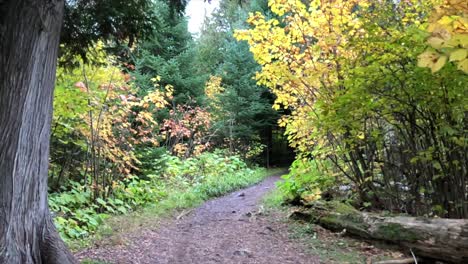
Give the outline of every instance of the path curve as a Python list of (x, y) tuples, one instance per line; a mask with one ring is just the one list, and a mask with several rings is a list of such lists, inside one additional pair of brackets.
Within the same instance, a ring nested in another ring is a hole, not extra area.
[(130, 243), (126, 246), (117, 246), (89, 249), (77, 254), (80, 259), (88, 258), (97, 259), (110, 263), (167, 264), (206, 264), (221, 263), (232, 264), (236, 263), (255, 264), (315, 264), (320, 262), (317, 257), (308, 255), (302, 245), (289, 239), (286, 224), (280, 221), (275, 221), (262, 214), (261, 199), (264, 195), (275, 187), (275, 182), (279, 180), (279, 176), (273, 176), (256, 185), (233, 193), (226, 196), (208, 201), (191, 213), (178, 220), (164, 224), (156, 230), (141, 230), (128, 236)]

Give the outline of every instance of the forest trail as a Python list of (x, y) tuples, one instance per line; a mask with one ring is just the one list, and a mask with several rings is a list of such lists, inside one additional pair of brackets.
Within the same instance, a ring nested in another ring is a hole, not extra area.
[(203, 264), (221, 263), (296, 264), (309, 264), (320, 263), (317, 257), (308, 255), (303, 245), (296, 243), (288, 238), (288, 228), (286, 224), (263, 215), (261, 203), (262, 197), (275, 187), (275, 182), (279, 180), (279, 176), (272, 176), (258, 184), (230, 194), (226, 196), (208, 201), (188, 214), (163, 224), (155, 230), (142, 229), (129, 235), (127, 245), (110, 246), (89, 249), (76, 254), (79, 259), (96, 259), (109, 263), (126, 263)]

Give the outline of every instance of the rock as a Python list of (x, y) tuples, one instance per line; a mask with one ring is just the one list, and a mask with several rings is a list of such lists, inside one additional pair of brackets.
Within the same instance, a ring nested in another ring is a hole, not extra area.
[(249, 251), (245, 250), (237, 250), (233, 252), (234, 255), (239, 256), (251, 258), (252, 256), (252, 255)]

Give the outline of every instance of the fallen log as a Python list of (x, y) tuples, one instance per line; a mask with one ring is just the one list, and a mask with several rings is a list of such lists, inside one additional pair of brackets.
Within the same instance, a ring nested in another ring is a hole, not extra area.
[(453, 219), (431, 218), (398, 216), (392, 217), (384, 217), (376, 214), (360, 212), (349, 205), (337, 202), (317, 202), (310, 207), (293, 212), (290, 216), (291, 218), (304, 220), (313, 222), (333, 231), (341, 231), (346, 230), (347, 234), (367, 239), (379, 240), (397, 244), (405, 248), (411, 249), (417, 257), (427, 258), (437, 260), (453, 263), (468, 263), (468, 220), (460, 219)]

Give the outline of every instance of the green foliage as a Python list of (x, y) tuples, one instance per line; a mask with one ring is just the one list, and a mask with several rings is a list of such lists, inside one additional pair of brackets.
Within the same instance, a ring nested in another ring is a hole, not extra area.
[[(62, 30), (61, 42), (62, 56), (65, 60), (61, 60), (62, 64), (70, 65), (74, 61), (69, 59), (78, 54), (85, 60), (89, 58), (88, 54), (92, 49), (94, 43), (100, 40), (105, 40), (113, 46), (121, 46), (117, 44), (123, 41), (128, 42), (128, 46), (132, 46), (137, 39), (146, 37), (153, 28), (159, 26), (155, 23), (155, 14), (153, 11), (153, 1), (149, 0), (138, 1), (106, 0), (96, 1), (77, 0), (73, 1), (65, 1), (65, 7), (64, 26)], [(119, 47), (119, 53), (123, 47)]]
[(284, 204), (285, 198), (283, 192), (281, 191), (277, 188), (278, 189), (273, 190), (265, 195), (262, 200), (262, 202), (267, 211), (281, 209)]
[[(258, 8), (258, 4), (252, 7), (246, 4), (242, 5), (235, 1), (221, 1), (218, 12), (213, 13), (211, 18), (206, 20), (203, 30), (197, 42), (198, 54), (197, 62), (206, 74), (221, 79), (217, 93), (213, 94), (207, 93), (206, 102), (209, 106), (214, 118), (213, 129), (216, 133), (217, 144), (229, 148), (231, 152), (253, 161), (263, 153), (266, 146), (270, 144), (268, 136), (268, 131), (274, 128), (279, 115), (272, 109), (273, 97), (266, 87), (257, 84), (254, 78), (259, 65), (255, 62), (247, 44), (236, 41), (233, 36), (234, 29), (246, 27), (245, 20), (249, 11), (253, 8)], [(259, 150), (258, 146), (264, 146)]]
[(49, 206), (55, 215), (55, 223), (58, 230), (64, 239), (69, 239), (78, 238), (89, 235), (89, 233), (95, 231), (107, 216), (106, 214), (98, 213), (99, 205), (93, 203), (92, 199), (92, 195), (90, 191), (86, 191), (85, 188), (78, 183), (74, 182), (73, 181), (71, 190), (67, 192), (53, 194), (49, 195)]
[(148, 147), (142, 146), (137, 149), (136, 152), (137, 159), (139, 160), (139, 176), (143, 178), (147, 175), (156, 174), (161, 171), (163, 166), (165, 166), (165, 159), (163, 158), (167, 153), (167, 149), (163, 147), (156, 148), (154, 147)]
[(335, 183), (335, 178), (319, 168), (319, 164), (314, 160), (298, 160), (300, 159), (294, 161), (290, 168), (289, 174), (283, 176), (284, 181), (278, 184), (280, 190), (283, 194), (285, 201), (292, 203), (305, 203), (312, 202), (320, 198), (321, 198), (321, 193), (333, 187)]
[[(225, 54), (224, 61), (220, 66), (219, 70), (222, 80), (221, 84), (225, 91), (218, 95), (220, 104), (222, 108), (218, 114), (218, 123), (222, 128), (221, 137), (227, 138), (231, 136), (243, 143), (239, 146), (248, 145), (254, 141), (255, 135), (257, 135), (266, 128), (273, 126), (277, 119), (276, 113), (272, 108), (272, 100), (266, 87), (257, 85), (254, 79), (255, 73), (258, 67), (249, 51), (248, 45), (231, 40), (224, 45)], [(231, 123), (233, 127), (230, 128)]]
[(71, 181), (72, 190), (59, 193), (54, 193), (49, 196), (49, 205), (55, 216), (55, 223), (58, 230), (64, 239), (69, 241), (84, 238), (95, 232), (110, 215), (126, 214), (139, 208), (151, 206), (164, 210), (181, 209), (195, 206), (209, 198), (219, 196), (243, 187), (250, 185), (259, 181), (267, 175), (267, 171), (263, 169), (250, 169), (238, 156), (227, 156), (217, 153), (204, 153), (198, 157), (183, 160), (178, 157), (165, 154), (156, 158), (160, 165), (153, 168), (153, 174), (148, 175), (143, 179), (131, 176), (122, 181), (114, 183), (112, 195), (107, 198), (98, 198), (94, 201), (89, 187)]
[(135, 79), (135, 83), (140, 89), (139, 94), (145, 94), (154, 88), (151, 79), (159, 75), (161, 79), (160, 83), (163, 87), (171, 84), (174, 88), (174, 102), (178, 104), (188, 103), (192, 98), (199, 102), (203, 94), (203, 87), (207, 77), (200, 75), (197, 68), (194, 63), (194, 57), (196, 57), (196, 52), (192, 38), (187, 28), (187, 21), (185, 17), (178, 15), (173, 17), (170, 11), (170, 6), (163, 1), (155, 1), (155, 12), (157, 16), (157, 22), (159, 26), (153, 29), (150, 37), (141, 43), (132, 54), (132, 71), (129, 72)]
[(148, 180), (143, 180), (132, 176), (118, 183), (113, 188), (113, 193), (111, 197), (93, 199), (90, 189), (76, 182), (72, 183), (73, 188), (69, 191), (58, 193), (54, 193), (49, 196), (49, 205), (51, 210), (56, 214), (55, 219), (55, 223), (58, 230), (64, 239), (78, 239), (88, 236), (96, 231), (97, 229), (110, 214), (125, 214), (140, 207), (159, 200), (168, 195), (160, 181), (156, 181), (153, 176)]
[[(88, 54), (92, 52), (94, 43), (98, 41), (105, 41), (108, 46), (108, 51), (120, 56), (123, 59), (127, 59), (129, 51), (136, 43), (149, 37), (154, 30), (165, 26), (163, 21), (179, 17), (182, 15), (188, 0), (162, 0), (158, 1), (146, 0), (135, 1), (115, 0), (101, 0), (97, 1), (79, 0), (72, 1), (65, 1), (65, 6), (64, 25), (62, 30), (61, 43), (61, 55), (63, 59), (61, 63), (65, 65), (73, 65), (74, 60), (69, 60), (76, 55), (80, 55), (85, 61), (95, 61)], [(165, 16), (161, 20), (161, 14), (156, 11), (161, 4), (166, 5)]]
[(217, 153), (210, 153), (206, 152), (196, 157), (183, 160), (181, 158), (167, 155), (163, 156), (161, 161), (164, 165), (160, 167), (159, 177), (166, 179), (169, 184), (183, 189), (189, 187), (203, 200), (212, 197), (218, 196), (239, 188), (257, 182), (263, 177), (260, 169), (251, 169), (247, 167), (246, 163), (237, 156), (227, 156)]

